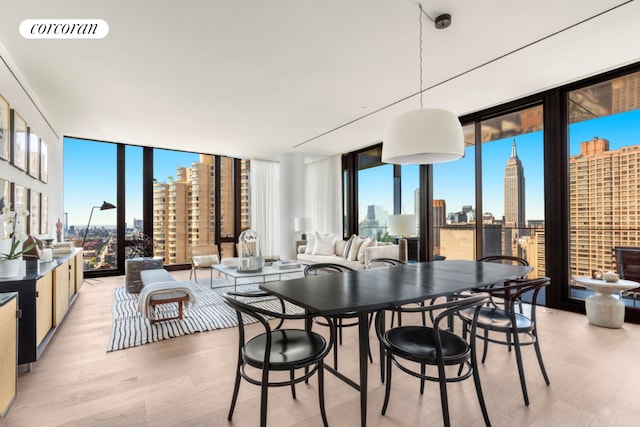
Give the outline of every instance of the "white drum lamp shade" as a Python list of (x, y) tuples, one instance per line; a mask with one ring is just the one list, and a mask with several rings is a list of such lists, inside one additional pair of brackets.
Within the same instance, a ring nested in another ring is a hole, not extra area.
[(305, 217), (296, 217), (294, 220), (294, 228), (296, 232), (300, 231), (302, 234), (301, 238), (303, 239), (301, 240), (306, 240), (306, 232), (311, 230), (312, 228), (312, 223), (311, 218)]
[(417, 234), (416, 215), (389, 215), (388, 220), (388, 229), (389, 235), (396, 236), (413, 236)]
[(393, 164), (431, 164), (456, 160), (464, 157), (464, 137), (462, 127), (458, 119), (452, 112), (442, 109), (423, 109), (406, 112), (394, 119), (389, 128), (382, 149), (382, 162)]

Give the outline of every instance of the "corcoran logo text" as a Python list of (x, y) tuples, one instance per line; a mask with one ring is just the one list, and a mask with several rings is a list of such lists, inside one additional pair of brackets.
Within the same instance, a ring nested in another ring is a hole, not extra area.
[(104, 20), (98, 19), (27, 19), (21, 22), (19, 29), (20, 33), (24, 38), (35, 39), (100, 39), (106, 37), (109, 31), (109, 26)]

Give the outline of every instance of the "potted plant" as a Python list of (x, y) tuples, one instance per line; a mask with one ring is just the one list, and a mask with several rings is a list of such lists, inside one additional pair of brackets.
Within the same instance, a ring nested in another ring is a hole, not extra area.
[(30, 214), (25, 208), (18, 211), (13, 211), (8, 207), (4, 207), (0, 214), (1, 225), (3, 228), (0, 241), (0, 277), (4, 278), (17, 277), (22, 259), (22, 255), (32, 249), (36, 243), (32, 243), (24, 247), (23, 242), (28, 238), (24, 232), (24, 220)]

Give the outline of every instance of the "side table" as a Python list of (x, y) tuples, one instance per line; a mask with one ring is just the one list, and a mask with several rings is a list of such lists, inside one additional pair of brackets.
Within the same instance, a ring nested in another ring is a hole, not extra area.
[(640, 283), (628, 280), (619, 280), (616, 282), (607, 282), (603, 280), (595, 279), (588, 277), (573, 277), (573, 281), (591, 290), (595, 291), (595, 294), (588, 297), (585, 301), (586, 314), (589, 322), (595, 325), (610, 328), (621, 328), (624, 322), (625, 306), (623, 302), (613, 296), (623, 291), (640, 287)]

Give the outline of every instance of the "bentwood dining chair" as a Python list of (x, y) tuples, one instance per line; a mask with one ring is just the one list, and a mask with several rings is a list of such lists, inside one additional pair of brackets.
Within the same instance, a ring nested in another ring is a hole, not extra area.
[[(279, 300), (281, 311), (270, 310), (260, 306), (260, 302), (273, 297), (265, 292), (240, 293), (230, 292), (224, 295), (224, 302), (237, 312), (239, 338), (238, 359), (234, 389), (228, 418), (231, 422), (237, 400), (241, 381), (243, 379), (250, 383), (261, 387), (260, 412), (260, 427), (266, 426), (267, 416), (268, 388), (290, 386), (293, 398), (296, 399), (295, 385), (301, 382), (307, 382), (312, 375), (318, 373), (318, 388), (320, 411), (324, 426), (328, 425), (325, 409), (324, 394), (324, 359), (335, 342), (335, 329), (331, 327), (328, 341), (320, 334), (304, 329), (282, 328), (288, 321), (305, 320), (321, 316), (326, 324), (332, 325), (332, 320), (325, 316), (305, 314), (288, 314), (283, 300)], [(264, 330), (251, 337), (247, 336), (245, 325), (250, 319), (256, 319)], [(269, 376), (272, 371), (289, 372), (289, 379), (273, 379)], [(272, 327), (268, 321), (272, 318), (279, 319), (276, 326)], [(247, 367), (261, 370), (261, 375), (255, 374), (253, 369)]]
[[(470, 310), (462, 311), (458, 314), (463, 322), (463, 332), (465, 336), (471, 329), (474, 316), (478, 315), (477, 328), (484, 332), (477, 338), (484, 341), (482, 363), (485, 363), (489, 342), (508, 346), (509, 351), (514, 347), (516, 356), (516, 361), (525, 405), (529, 405), (529, 401), (521, 352), (521, 347), (530, 345), (534, 346), (539, 366), (546, 384), (550, 383), (543, 361), (538, 337), (536, 311), (538, 297), (541, 290), (550, 284), (550, 278), (543, 277), (534, 279), (520, 279), (506, 282), (502, 285), (489, 288), (481, 288), (483, 292), (491, 294), (504, 300), (504, 308), (489, 306), (483, 307), (478, 314)], [(530, 316), (526, 316), (516, 311), (515, 307), (525, 294), (531, 294)]]
[[(461, 381), (473, 377), (480, 408), (486, 425), (490, 426), (490, 422), (483, 395), (478, 371), (475, 345), (476, 323), (480, 308), (490, 300), (488, 294), (461, 294), (455, 296), (452, 300), (431, 305), (415, 306), (411, 305), (385, 310), (400, 313), (433, 313), (434, 326), (410, 325), (386, 328), (382, 311), (375, 314), (376, 334), (386, 352), (386, 362), (385, 395), (382, 410), (382, 416), (386, 413), (390, 396), (392, 376), (392, 365), (398, 367), (401, 371), (420, 379), (420, 395), (424, 393), (425, 381), (439, 382), (443, 418), (445, 426), (450, 426), (450, 420), (448, 404), (447, 383)], [(468, 310), (471, 314), (468, 330), (471, 336), (468, 340), (447, 330), (447, 319), (462, 310)], [(431, 373), (432, 367), (436, 367), (436, 373)], [(457, 373), (452, 367), (459, 367)]]
[[(354, 312), (333, 316), (332, 317), (333, 321), (331, 324), (327, 324), (321, 319), (316, 319), (315, 322), (324, 326), (329, 326), (333, 328), (336, 334), (338, 344), (342, 346), (343, 328), (358, 326), (358, 314)], [(348, 272), (355, 271), (349, 267), (343, 265), (332, 263), (318, 263), (305, 266), (304, 273), (305, 277), (313, 276), (321, 274), (327, 274)], [(333, 350), (334, 354), (334, 369), (338, 370), (338, 345), (335, 345)], [(372, 360), (371, 352), (369, 350), (369, 358), (372, 363)]]
[[(493, 256), (488, 256), (478, 259), (478, 261), (485, 262), (489, 262), (525, 266), (530, 266), (527, 260), (521, 257), (505, 255), (491, 255)], [(502, 300), (498, 292), (494, 293), (496, 294), (491, 294), (491, 305), (497, 308), (497, 304), (502, 304)], [(522, 314), (522, 309), (521, 300), (517, 301), (520, 313)], [(497, 285), (489, 285), (485, 288), (491, 288)]]

